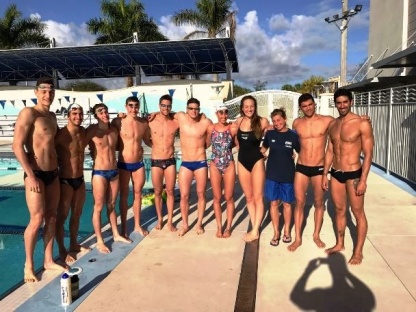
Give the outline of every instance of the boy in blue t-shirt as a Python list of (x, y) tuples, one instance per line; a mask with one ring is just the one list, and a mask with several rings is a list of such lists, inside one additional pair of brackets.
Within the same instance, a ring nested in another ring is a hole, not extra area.
[(286, 126), (286, 114), (284, 109), (275, 109), (271, 114), (272, 123), (274, 128), (266, 132), (261, 150), (264, 155), (268, 149), (268, 158), (266, 168), (265, 197), (270, 201), (270, 213), (274, 231), (274, 235), (270, 243), (273, 246), (278, 246), (280, 241), (279, 224), (279, 214), (278, 209), (280, 201), (283, 203), (284, 229), (284, 236), (282, 242), (287, 243), (291, 242), (290, 226), (292, 213), (291, 208), (291, 204), (294, 200), (294, 178), (295, 172), (294, 151), (299, 152), (300, 148), (299, 139), (297, 133)]

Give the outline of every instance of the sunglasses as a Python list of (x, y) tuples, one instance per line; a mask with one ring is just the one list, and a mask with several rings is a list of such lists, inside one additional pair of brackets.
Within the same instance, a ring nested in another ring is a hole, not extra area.
[(218, 114), (223, 115), (228, 115), (228, 112), (230, 111), (226, 110), (222, 110), (218, 111)]
[(129, 104), (126, 105), (129, 106), (131, 108), (135, 109), (139, 109), (139, 105)]
[(159, 105), (163, 108), (172, 108), (172, 105), (170, 104), (161, 104)]
[(198, 107), (187, 107), (187, 109), (195, 111), (199, 111), (201, 109)]

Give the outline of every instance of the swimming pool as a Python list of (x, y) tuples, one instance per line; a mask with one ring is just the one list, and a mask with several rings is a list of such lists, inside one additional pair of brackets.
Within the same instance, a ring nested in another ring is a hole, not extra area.
[[(0, 299), (10, 292), (16, 287), (21, 284), (23, 277), (23, 268), (25, 259), (23, 234), (29, 220), (29, 215), (26, 204), (23, 186), (10, 189), (0, 187), (0, 281)], [(80, 221), (78, 241), (82, 241), (93, 234), (92, 220), (93, 198), (91, 190), (91, 184), (86, 182), (87, 193), (82, 215)], [(39, 235), (34, 254), (35, 270), (41, 269), (43, 265), (43, 243), (42, 236)], [(144, 159), (146, 176), (146, 182), (144, 188), (143, 194), (152, 192), (150, 159)], [(64, 239), (66, 247), (70, 244), (68, 232), (69, 226), (69, 217), (65, 224), (65, 228), (66, 234)], [(107, 224), (107, 215), (103, 212), (101, 216), (103, 225)], [(3, 171), (19, 172), (23, 175), (22, 170), (17, 169), (15, 170), (0, 170), (0, 174)], [(128, 201), (130, 207), (133, 201), (132, 194), (130, 191)], [(58, 256), (58, 249), (55, 241), (54, 246), (54, 256)], [(177, 169), (180, 165), (180, 160), (177, 160)], [(119, 211), (117, 199), (116, 209), (117, 213)], [(20, 167), (20, 165), (12, 162), (10, 165), (15, 165)], [(8, 179), (6, 176), (2, 179)], [(21, 181), (23, 182), (23, 176)]]

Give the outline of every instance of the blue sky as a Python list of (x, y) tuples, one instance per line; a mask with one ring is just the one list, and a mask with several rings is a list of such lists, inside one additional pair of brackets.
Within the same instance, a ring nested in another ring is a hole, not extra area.
[[(267, 88), (277, 88), (286, 83), (292, 84), (299, 83), (313, 75), (320, 75), (326, 78), (339, 75), (340, 49), (340, 32), (334, 24), (327, 24), (323, 18), (341, 13), (342, 0), (323, 0), (319, 1), (309, 0), (234, 0), (233, 9), (237, 11), (237, 50), (240, 72), (232, 75), (237, 84), (250, 88), (258, 81), (267, 81)], [(100, 17), (100, 0), (76, 0), (68, 1), (46, 0), (0, 0), (0, 15), (2, 16), (6, 7), (12, 3), (17, 3), (18, 8), (25, 17), (36, 13), (48, 26), (47, 35), (55, 38), (58, 46), (76, 46), (94, 44), (94, 37), (85, 30), (85, 22), (91, 18)], [(351, 77), (358, 69), (357, 65), (367, 58), (367, 50), (370, 0), (354, 2), (349, 0), (349, 7), (354, 8), (356, 4), (363, 4), (363, 10), (351, 19), (348, 29), (348, 72)], [(189, 26), (175, 27), (170, 21), (170, 15), (182, 9), (196, 8), (196, 0), (144, 0), (145, 11), (158, 24), (160, 29), (169, 39), (179, 40), (195, 28)]]

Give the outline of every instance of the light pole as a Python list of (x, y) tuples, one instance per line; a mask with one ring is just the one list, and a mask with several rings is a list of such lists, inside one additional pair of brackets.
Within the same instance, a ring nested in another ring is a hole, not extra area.
[[(340, 73), (340, 79), (339, 86), (341, 87), (346, 84), (347, 62), (347, 30), (350, 19), (355, 15), (363, 9), (361, 4), (356, 5), (354, 9), (348, 9), (348, 0), (342, 0), (342, 13), (334, 15), (332, 19), (329, 17), (325, 18), (326, 23), (334, 23), (341, 32), (341, 50)], [(337, 23), (341, 20), (341, 24)]]

